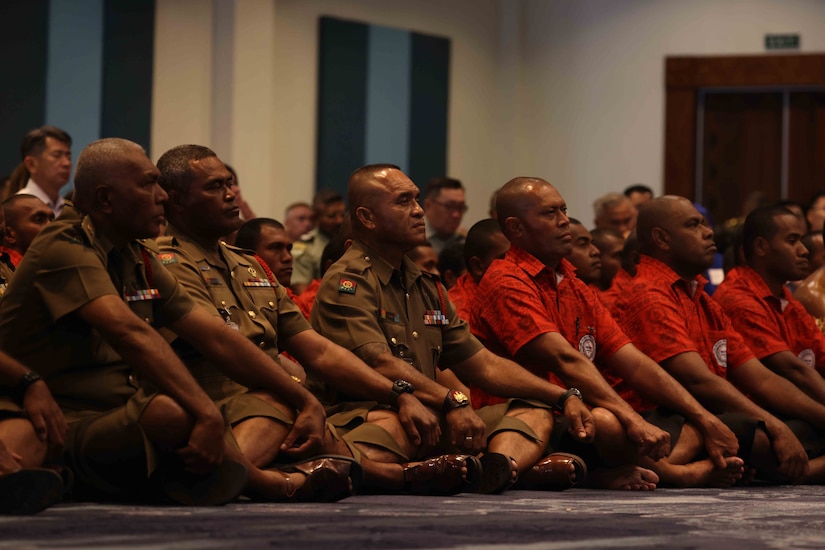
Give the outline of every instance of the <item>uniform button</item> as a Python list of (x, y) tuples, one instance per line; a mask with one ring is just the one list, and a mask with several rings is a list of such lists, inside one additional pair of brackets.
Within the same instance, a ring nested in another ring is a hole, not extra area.
[(135, 379), (134, 375), (130, 374), (128, 377), (128, 381), (130, 385), (135, 385)]
[(391, 343), (394, 345), (398, 344), (397, 343), (397, 339), (394, 337), (391, 338)]
[(253, 311), (248, 311), (248, 314), (251, 319), (255, 319), (256, 317), (256, 313)]
[(264, 341), (262, 341), (264, 340), (260, 341), (258, 345), (259, 345), (260, 348), (264, 348), (266, 345)]
[(408, 299), (410, 299), (410, 294), (408, 293), (406, 293), (406, 299), (410, 300)]
[(404, 357), (404, 352), (405, 351), (401, 350), (399, 352), (399, 357)]
[(413, 338), (417, 340), (419, 335), (417, 331), (413, 331), (412, 334)]
[(221, 306), (225, 307), (226, 306), (226, 302), (225, 300), (221, 300)]
[(274, 302), (270, 301), (269, 300), (268, 304), (270, 307), (274, 307)]
[(365, 261), (370, 262), (371, 260), (372, 259), (368, 256), (366, 256), (364, 257)]
[(144, 318), (144, 319), (146, 323), (150, 323), (151, 322), (149, 318), (148, 317)]
[(437, 351), (439, 351), (440, 353), (441, 349), (441, 345), (438, 345), (437, 347)]
[(233, 278), (234, 280), (235, 276), (235, 272), (232, 272), (231, 274), (231, 278)]

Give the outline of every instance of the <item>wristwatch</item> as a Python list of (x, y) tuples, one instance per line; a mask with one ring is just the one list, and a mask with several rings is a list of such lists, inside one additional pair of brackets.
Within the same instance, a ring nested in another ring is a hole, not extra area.
[(18, 398), (22, 400), (28, 388), (37, 381), (42, 380), (42, 378), (39, 374), (35, 372), (30, 370), (23, 375), (20, 381), (15, 388), (15, 393)]
[(564, 412), (564, 408), (566, 401), (572, 396), (576, 396), (579, 400), (583, 401), (583, 397), (581, 392), (576, 388), (570, 388), (563, 394), (562, 394), (555, 404), (554, 409), (559, 412)]
[(391, 402), (395, 403), (402, 393), (406, 393), (413, 394), (415, 390), (414, 386), (409, 382), (405, 380), (400, 379), (394, 381), (392, 386), (391, 397)]
[(443, 405), (443, 412), (446, 413), (454, 409), (464, 407), (470, 405), (470, 400), (468, 396), (459, 390), (455, 389), (451, 389), (446, 396)]

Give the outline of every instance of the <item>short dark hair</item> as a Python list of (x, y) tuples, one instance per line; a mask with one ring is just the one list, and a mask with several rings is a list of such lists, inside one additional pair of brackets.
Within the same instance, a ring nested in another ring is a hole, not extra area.
[(439, 272), (443, 274), (449, 270), (451, 270), (456, 273), (464, 272), (465, 267), (464, 256), (464, 251), (465, 245), (462, 243), (454, 243), (444, 248), (438, 255), (438, 260), (437, 265)]
[(423, 199), (432, 198), (438, 196), (442, 189), (464, 189), (464, 188), (460, 180), (447, 177), (435, 177), (428, 182), (424, 190), (423, 195)]
[(28, 132), (24, 137), (21, 143), (21, 160), (30, 155), (36, 156), (42, 153), (45, 148), (46, 143), (46, 139), (50, 137), (71, 146), (72, 140), (69, 134), (65, 131), (54, 126), (45, 125)]
[(599, 245), (602, 244), (606, 238), (612, 237), (624, 242), (625, 238), (619, 231), (611, 227), (605, 227), (603, 228), (596, 228), (591, 231), (592, 240), (595, 246), (600, 249), (603, 248)]
[(499, 221), (491, 218), (487, 218), (475, 223), (470, 229), (465, 240), (463, 254), (465, 265), (469, 270), (469, 262), (472, 257), (481, 257), (489, 250), (494, 236), (498, 234), (503, 234)]
[(790, 215), (796, 217), (794, 213), (786, 207), (778, 205), (771, 205), (754, 209), (746, 218), (742, 228), (742, 244), (744, 256), (746, 260), (750, 260), (753, 256), (753, 251), (755, 240), (759, 238), (771, 239), (775, 236), (778, 230), (777, 218), (782, 215)]
[(343, 196), (338, 192), (331, 189), (322, 189), (317, 192), (313, 198), (312, 209), (317, 212), (321, 207), (340, 202), (344, 202)]
[(282, 223), (272, 218), (254, 218), (243, 223), (236, 235), (235, 246), (249, 250), (256, 250), (260, 241), (260, 237), (261, 231), (264, 226), (270, 226), (284, 231), (285, 229)]
[(174, 147), (163, 154), (157, 162), (157, 167), (160, 172), (159, 184), (166, 191), (174, 190), (182, 194), (186, 194), (193, 175), (190, 161), (196, 161), (217, 156), (215, 152), (204, 146), (189, 144)]
[(576, 225), (583, 226), (583, 223), (579, 220), (575, 218), (571, 217), (568, 217), (569, 223), (571, 225)]
[(649, 194), (653, 197), (653, 190), (649, 186), (639, 183), (628, 186), (623, 192), (626, 197), (630, 197), (631, 193), (644, 193)]

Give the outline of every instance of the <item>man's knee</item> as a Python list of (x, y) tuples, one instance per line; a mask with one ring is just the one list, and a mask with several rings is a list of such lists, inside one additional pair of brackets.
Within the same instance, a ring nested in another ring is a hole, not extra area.
[(140, 425), (150, 438), (154, 439), (157, 434), (177, 434), (190, 431), (193, 424), (193, 418), (174, 400), (168, 396), (160, 394), (155, 396), (142, 412), (139, 421)]
[(618, 419), (613, 413), (606, 409), (601, 407), (596, 407), (590, 410), (596, 425), (596, 430), (597, 436), (602, 435), (609, 435), (615, 437), (620, 435), (624, 436), (624, 430)]

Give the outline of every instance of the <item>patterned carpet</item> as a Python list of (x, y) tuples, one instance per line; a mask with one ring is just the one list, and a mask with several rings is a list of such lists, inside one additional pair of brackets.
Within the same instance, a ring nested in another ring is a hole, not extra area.
[(558, 493), (512, 491), (499, 496), (459, 495), (454, 497), (356, 496), (334, 504), (266, 504), (238, 503), (219, 508), (156, 507), (88, 504), (63, 504), (30, 517), (0, 517), (0, 548), (294, 548), (304, 550), (322, 549), (423, 548), (541, 549), (584, 548), (723, 548), (727, 550), (773, 548), (825, 548), (825, 487), (755, 487), (739, 489), (662, 489), (649, 493), (614, 492), (579, 489)]

